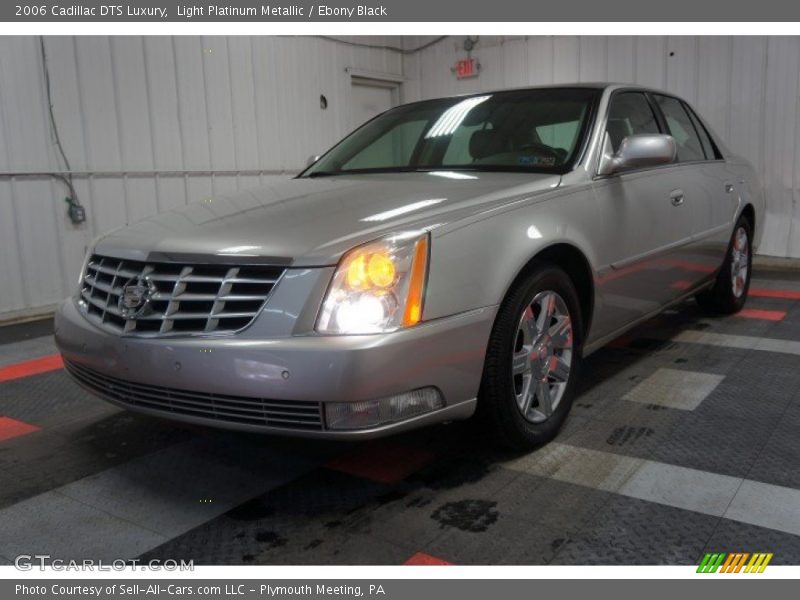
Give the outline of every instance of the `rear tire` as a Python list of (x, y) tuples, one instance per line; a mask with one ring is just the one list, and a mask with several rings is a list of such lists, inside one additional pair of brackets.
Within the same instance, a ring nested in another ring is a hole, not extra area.
[(733, 314), (740, 311), (746, 302), (749, 290), (752, 267), (752, 225), (746, 217), (741, 216), (735, 226), (725, 259), (713, 287), (709, 290), (700, 293), (695, 297), (698, 303), (705, 311), (715, 314)]
[(497, 443), (512, 450), (531, 450), (553, 439), (565, 420), (572, 404), (580, 371), (583, 339), (582, 324), (578, 295), (570, 278), (563, 270), (548, 263), (534, 263), (525, 275), (511, 289), (501, 305), (489, 340), (478, 402), (479, 416)]

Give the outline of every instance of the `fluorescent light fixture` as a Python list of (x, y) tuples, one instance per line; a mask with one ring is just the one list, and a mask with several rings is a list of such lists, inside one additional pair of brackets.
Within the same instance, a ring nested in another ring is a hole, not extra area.
[(466, 99), (453, 106), (444, 112), (425, 136), (426, 139), (448, 135), (451, 135), (460, 125), (471, 110), (491, 97), (491, 95), (485, 95)]
[(383, 221), (433, 205), (443, 202), (447, 198), (437, 198), (433, 199), (423, 200), (369, 216), (361, 219), (362, 222), (378, 222)]

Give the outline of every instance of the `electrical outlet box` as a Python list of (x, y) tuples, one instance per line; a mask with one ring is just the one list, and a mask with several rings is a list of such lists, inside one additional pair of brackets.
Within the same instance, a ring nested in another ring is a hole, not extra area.
[(85, 208), (82, 206), (74, 203), (70, 203), (68, 210), (68, 215), (73, 224), (79, 224), (85, 222), (86, 218)]

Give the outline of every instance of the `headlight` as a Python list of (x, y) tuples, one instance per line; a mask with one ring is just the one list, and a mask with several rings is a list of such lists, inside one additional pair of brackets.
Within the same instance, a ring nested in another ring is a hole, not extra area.
[(330, 334), (364, 334), (392, 331), (402, 327), (413, 326), (421, 320), (429, 257), (429, 234), (413, 233), (394, 234), (356, 248), (344, 255), (336, 270), (321, 309), (317, 324), (317, 331)]

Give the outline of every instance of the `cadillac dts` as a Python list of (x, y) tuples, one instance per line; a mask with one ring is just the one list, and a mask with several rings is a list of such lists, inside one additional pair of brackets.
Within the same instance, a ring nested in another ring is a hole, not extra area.
[(530, 449), (553, 438), (571, 410), (583, 358), (635, 325), (692, 295), (704, 309), (725, 315), (740, 310), (747, 298), (753, 251), (759, 241), (765, 202), (753, 167), (728, 149), (688, 103), (669, 93), (625, 85), (583, 84), (481, 93), (412, 103), (391, 109), (358, 128), (293, 179), (205, 201), (147, 219), (103, 236), (89, 249), (75, 296), (66, 300), (56, 315), (56, 339), (69, 373), (90, 392), (127, 409), (202, 424), (270, 433), (336, 438), (369, 438), (434, 423), (475, 417), (502, 445)]

